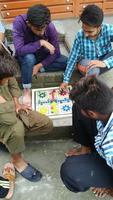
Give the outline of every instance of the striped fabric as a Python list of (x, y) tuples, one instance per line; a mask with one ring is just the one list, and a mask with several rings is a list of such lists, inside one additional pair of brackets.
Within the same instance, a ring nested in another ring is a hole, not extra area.
[[(101, 30), (100, 34), (97, 39), (98, 40), (93, 40), (87, 37), (85, 37), (83, 30), (81, 30), (78, 32), (76, 37), (71, 51), (69, 57), (66, 69), (64, 75), (64, 82), (68, 83), (75, 68), (75, 66), (80, 59), (80, 58), (92, 60), (101, 60), (101, 57), (107, 54), (112, 50), (112, 46), (111, 43), (113, 40), (113, 25), (105, 24), (103, 24)], [(105, 60), (104, 61), (107, 67), (109, 68), (113, 67), (113, 57), (110, 57)]]
[(95, 147), (97, 151), (100, 155), (101, 156), (105, 159), (108, 165), (113, 169), (113, 113), (112, 113), (106, 125), (104, 127), (104, 125), (101, 121), (97, 121), (97, 127), (98, 133), (96, 137), (95, 135)]
[(4, 188), (8, 188), (9, 190), (10, 184), (8, 180), (4, 181), (6, 180), (0, 180), (0, 186)]

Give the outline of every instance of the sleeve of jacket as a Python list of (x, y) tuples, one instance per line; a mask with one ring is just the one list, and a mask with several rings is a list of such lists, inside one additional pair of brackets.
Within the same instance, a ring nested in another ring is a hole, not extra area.
[(56, 58), (60, 56), (60, 50), (58, 38), (58, 34), (56, 29), (53, 23), (50, 23), (47, 28), (48, 42), (52, 44), (55, 48), (55, 53), (51, 55), (52, 54), (47, 55), (49, 56), (41, 62), (43, 66), (47, 66), (53, 62)]
[(13, 101), (6, 101), (5, 103), (1, 103), (0, 106), (0, 125), (12, 125), (16, 123), (17, 121), (16, 113), (15, 110), (15, 106)]
[(13, 97), (17, 97), (17, 98), (21, 96), (22, 94), (22, 93), (15, 78), (14, 77), (10, 77), (12, 78), (9, 78), (8, 83), (9, 90), (12, 96)]

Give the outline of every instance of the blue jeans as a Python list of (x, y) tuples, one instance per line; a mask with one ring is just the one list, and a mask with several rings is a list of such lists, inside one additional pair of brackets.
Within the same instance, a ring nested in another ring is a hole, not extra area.
[[(21, 67), (21, 73), (22, 83), (24, 88), (31, 88), (32, 78), (32, 72), (34, 65), (35, 65), (39, 62), (37, 62), (37, 58), (35, 54), (27, 54), (27, 55), (19, 57), (18, 59)], [(65, 70), (67, 62), (67, 57), (63, 55), (59, 55), (61, 56), (59, 57), (52, 63), (48, 66), (47, 67), (43, 67), (44, 71), (47, 72), (63, 71)]]
[[(84, 68), (85, 71), (89, 65), (91, 61), (92, 60), (86, 59), (82, 59), (82, 61), (81, 59), (79, 63), (80, 65), (81, 66)], [(94, 75), (98, 76), (100, 72), (100, 68), (96, 67), (96, 68), (91, 69), (87, 71), (87, 76), (88, 75)], [(81, 74), (81, 75), (85, 75), (86, 73), (86, 72), (83, 71), (78, 68), (78, 69)]]
[[(91, 69), (86, 73), (89, 75), (96, 75), (97, 76), (109, 70), (111, 70), (106, 67), (107, 68), (99, 68), (98, 66), (95, 68)], [(89, 65), (89, 64), (92, 60), (87, 59), (83, 59), (81, 58), (78, 63), (82, 66), (86, 67), (86, 69)], [(105, 55), (100, 57), (98, 60), (102, 61), (112, 56), (113, 56), (113, 49), (112, 51)], [(86, 75), (81, 71), (79, 72), (83, 75)]]
[(107, 165), (106, 160), (99, 156), (99, 155), (96, 151), (95, 146), (94, 148), (95, 137), (97, 134), (96, 121), (92, 119), (86, 117), (82, 115), (80, 108), (79, 108), (74, 102), (72, 111), (73, 121), (73, 126), (74, 140), (78, 143), (84, 146), (92, 148), (91, 149), (91, 153), (83, 154), (84, 155), (69, 156), (64, 162), (61, 167), (60, 175), (64, 184), (70, 191), (75, 192), (83, 192), (87, 190), (91, 187), (95, 187), (102, 188), (100, 187), (108, 188), (112, 188), (113, 186), (113, 169)]

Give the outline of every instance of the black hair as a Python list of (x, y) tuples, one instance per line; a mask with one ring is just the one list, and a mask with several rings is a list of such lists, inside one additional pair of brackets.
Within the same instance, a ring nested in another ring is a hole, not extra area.
[(105, 84), (97, 78), (93, 76), (90, 76), (82, 78), (78, 83), (76, 83), (73, 87), (70, 93), (70, 99), (76, 103), (80, 108), (81, 109), (85, 111), (89, 110), (97, 112), (101, 114), (110, 114), (113, 110), (113, 93), (112, 89), (111, 89)]
[(1, 79), (11, 77), (17, 74), (17, 71), (18, 65), (15, 59), (7, 52), (1, 49), (0, 50), (0, 80), (3, 80)]
[(101, 8), (100, 8), (96, 5), (88, 5), (88, 7), (87, 5), (80, 16), (79, 21), (80, 21), (85, 24), (93, 27), (97, 27), (101, 26), (101, 25), (103, 21), (103, 12)]
[(27, 19), (30, 24), (41, 29), (42, 28), (43, 28), (50, 23), (51, 19), (50, 10), (44, 5), (38, 4), (39, 5), (35, 5), (31, 7), (30, 7), (27, 13)]

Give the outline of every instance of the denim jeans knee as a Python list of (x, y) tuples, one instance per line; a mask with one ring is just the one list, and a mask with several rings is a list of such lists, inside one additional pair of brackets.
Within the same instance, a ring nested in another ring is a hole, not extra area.
[(36, 63), (36, 58), (34, 54), (29, 54), (19, 57), (19, 61), (21, 66), (21, 70), (22, 82), (24, 84), (28, 84), (32, 82), (32, 72), (33, 68)]
[(100, 68), (98, 66), (95, 68), (94, 68), (87, 70), (88, 67), (91, 61), (92, 60), (87, 59), (84, 59), (80, 60), (80, 61), (77, 67), (78, 67), (79, 72), (83, 75), (86, 75), (86, 71), (87, 73), (87, 75), (92, 75), (98, 76), (100, 72)]

